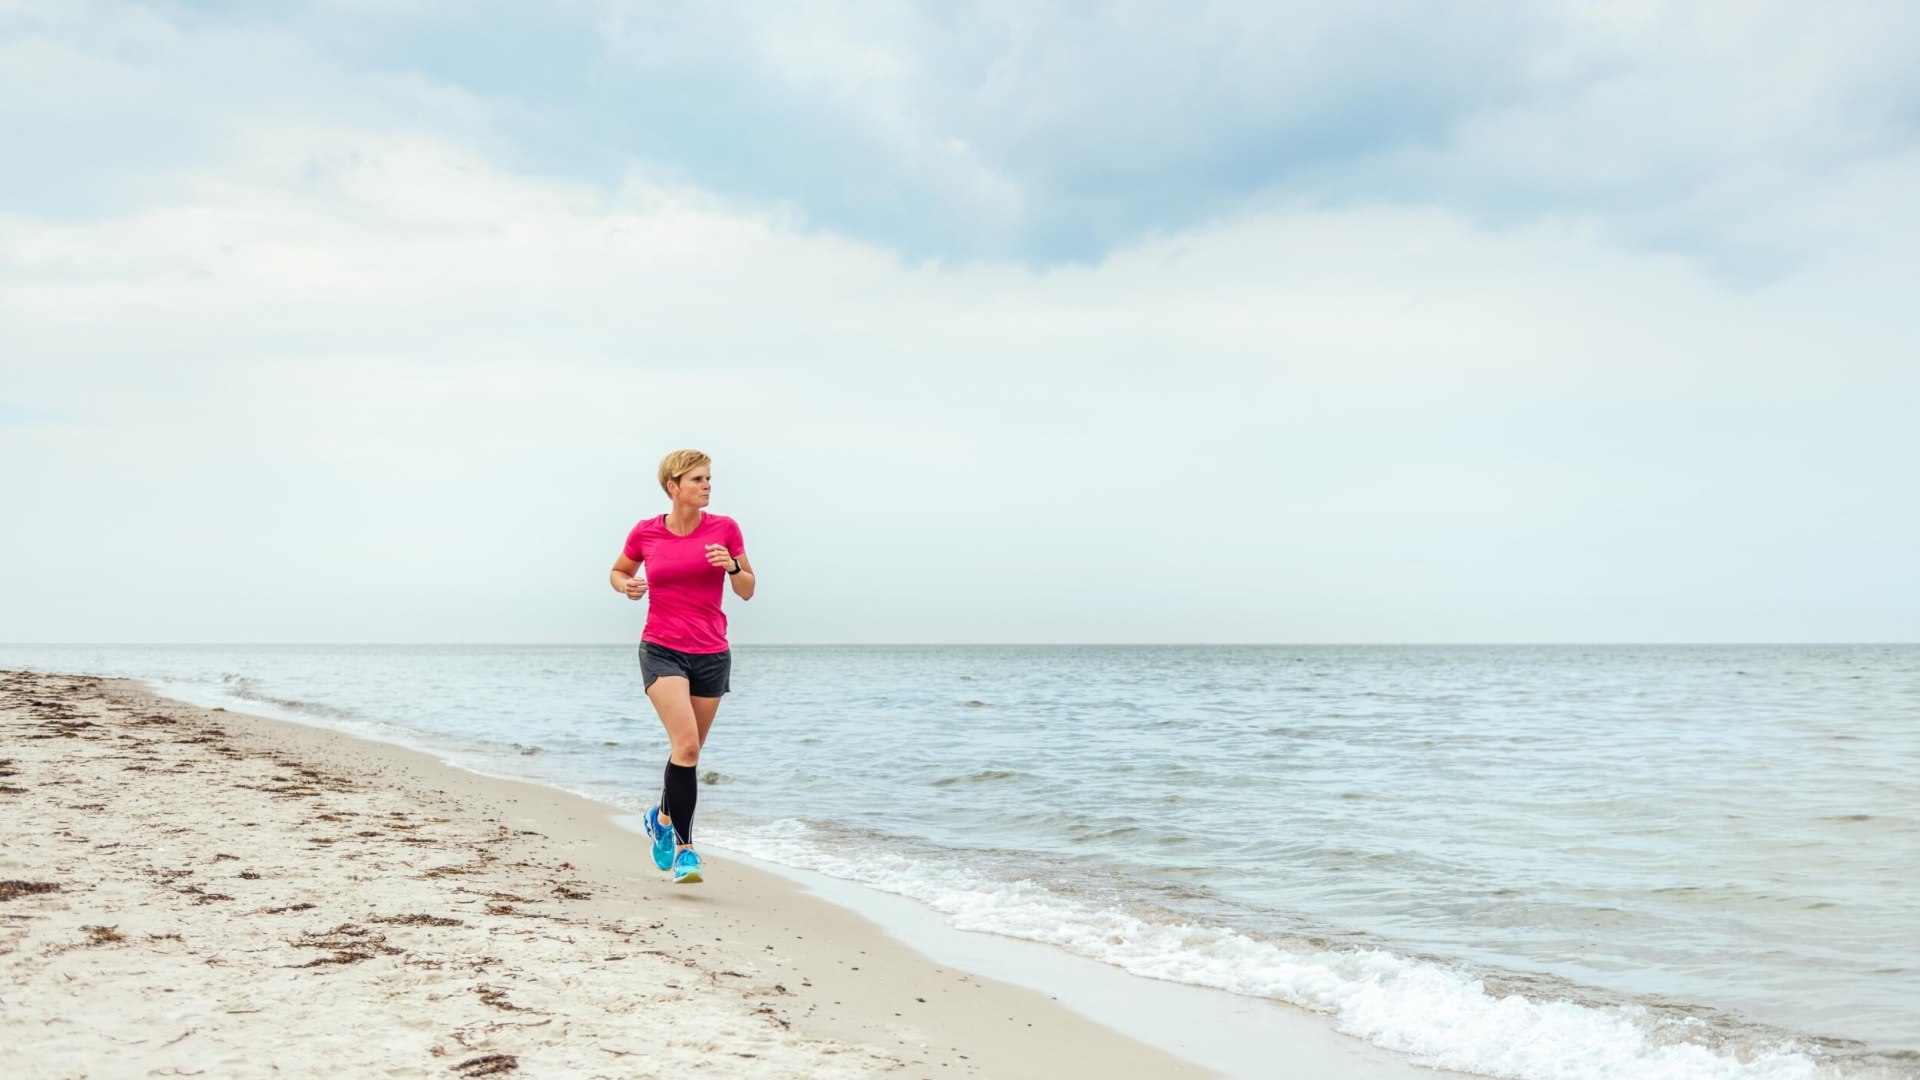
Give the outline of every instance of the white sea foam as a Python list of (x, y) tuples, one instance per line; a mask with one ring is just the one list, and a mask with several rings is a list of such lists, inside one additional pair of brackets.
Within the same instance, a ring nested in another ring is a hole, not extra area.
[(1520, 995), (1495, 996), (1469, 973), (1376, 950), (1337, 951), (1296, 948), (1225, 929), (1184, 923), (1162, 924), (1062, 896), (1032, 881), (996, 882), (964, 858), (920, 860), (867, 847), (855, 861), (819, 846), (800, 822), (783, 821), (763, 826), (707, 830), (715, 844), (758, 858), (853, 880), (926, 903), (961, 928), (1052, 944), (1140, 975), (1284, 1001), (1332, 1016), (1336, 1028), (1432, 1066), (1520, 1080), (1827, 1080), (1844, 1072), (1808, 1050), (1785, 1044), (1719, 1050), (1687, 1039), (1686, 1024), (1663, 1021), (1641, 1008), (1530, 1000)]

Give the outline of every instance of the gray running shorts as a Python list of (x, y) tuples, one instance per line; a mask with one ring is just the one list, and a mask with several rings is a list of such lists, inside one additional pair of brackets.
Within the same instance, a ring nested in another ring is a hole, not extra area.
[(676, 676), (688, 679), (691, 697), (719, 698), (730, 690), (731, 650), (710, 654), (686, 653), (649, 642), (642, 642), (638, 650), (644, 688), (650, 688), (655, 680), (663, 676)]

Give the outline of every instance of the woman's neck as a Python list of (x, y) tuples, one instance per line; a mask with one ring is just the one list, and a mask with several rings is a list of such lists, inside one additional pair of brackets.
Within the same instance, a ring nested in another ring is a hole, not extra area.
[(668, 530), (678, 535), (685, 535), (690, 533), (700, 525), (702, 512), (699, 508), (676, 504), (664, 519)]

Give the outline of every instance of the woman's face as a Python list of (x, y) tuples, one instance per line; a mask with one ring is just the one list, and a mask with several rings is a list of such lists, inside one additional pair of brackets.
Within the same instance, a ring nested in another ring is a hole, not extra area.
[(711, 469), (707, 464), (695, 467), (682, 475), (679, 481), (673, 484), (675, 502), (702, 509), (709, 504), (711, 492)]

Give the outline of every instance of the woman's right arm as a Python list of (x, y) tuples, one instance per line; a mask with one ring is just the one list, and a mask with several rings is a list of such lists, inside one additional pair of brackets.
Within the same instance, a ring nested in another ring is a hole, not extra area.
[(632, 600), (640, 600), (647, 590), (647, 583), (644, 578), (636, 576), (641, 563), (627, 557), (623, 553), (615, 562), (610, 572), (610, 583), (614, 590), (622, 593)]

